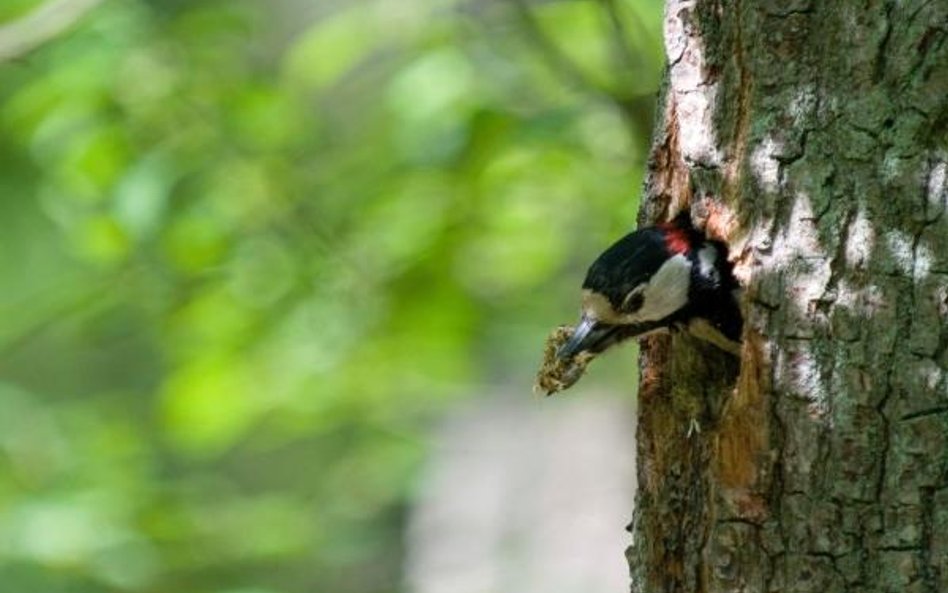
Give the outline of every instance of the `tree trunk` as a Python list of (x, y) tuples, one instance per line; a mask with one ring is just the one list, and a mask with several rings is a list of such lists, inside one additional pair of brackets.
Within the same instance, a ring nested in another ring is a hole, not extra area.
[(948, 180), (948, 4), (945, 0), (732, 2), (668, 0), (665, 35), (669, 63), (640, 222), (654, 222), (685, 208), (707, 233), (728, 243), (744, 293), (745, 333), (740, 361), (682, 334), (649, 338), (643, 345), (638, 434), (639, 488), (629, 559), (634, 592), (948, 592)]

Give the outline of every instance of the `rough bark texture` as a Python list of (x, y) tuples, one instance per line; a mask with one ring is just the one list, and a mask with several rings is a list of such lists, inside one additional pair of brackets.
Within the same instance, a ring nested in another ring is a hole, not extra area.
[(741, 361), (680, 335), (651, 338), (643, 349), (638, 431), (639, 489), (629, 558), (634, 592), (717, 592), (948, 591), (948, 162), (948, 1), (734, 1), (668, 0), (665, 32), (669, 67), (654, 144), (641, 223), (660, 220), (686, 207), (708, 234), (728, 242), (743, 285), (746, 326)]

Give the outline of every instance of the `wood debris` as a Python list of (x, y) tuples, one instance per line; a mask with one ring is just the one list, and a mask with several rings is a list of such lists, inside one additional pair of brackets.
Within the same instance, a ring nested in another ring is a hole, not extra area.
[(556, 354), (559, 348), (569, 340), (575, 330), (574, 326), (564, 325), (555, 328), (547, 338), (544, 351), (543, 360), (537, 374), (534, 387), (534, 391), (548, 396), (571, 387), (582, 377), (589, 362), (595, 358), (595, 354), (583, 351), (570, 358), (560, 359)]

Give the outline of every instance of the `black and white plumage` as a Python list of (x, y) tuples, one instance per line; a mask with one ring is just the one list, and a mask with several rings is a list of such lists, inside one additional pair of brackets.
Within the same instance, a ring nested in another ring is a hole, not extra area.
[(682, 328), (732, 353), (739, 353), (742, 319), (737, 298), (739, 287), (733, 276), (725, 245), (708, 239), (692, 226), (686, 212), (670, 222), (640, 229), (625, 236), (602, 253), (590, 267), (583, 285), (581, 320), (568, 341), (558, 349), (557, 358), (568, 359), (582, 352), (599, 353), (619, 342), (664, 328)]

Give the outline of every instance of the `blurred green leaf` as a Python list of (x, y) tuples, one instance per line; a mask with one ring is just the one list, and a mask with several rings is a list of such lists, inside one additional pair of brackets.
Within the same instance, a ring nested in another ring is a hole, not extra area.
[(581, 70), (601, 85), (612, 85), (610, 57), (608, 51), (608, 33), (606, 19), (600, 6), (594, 2), (573, 0), (537, 4), (533, 11), (544, 34), (550, 37), (560, 50), (579, 66)]
[(397, 147), (410, 159), (425, 160), (439, 159), (456, 152), (464, 144), (470, 117), (478, 101), (470, 64), (465, 56), (455, 49), (442, 49), (423, 56), (399, 72), (389, 87), (387, 100), (394, 114)]
[[(625, 113), (565, 80), (505, 6), (440, 0), (327, 3), (131, 0), (103, 3), (75, 28), (17, 62), (0, 64), (0, 206), (6, 240), (0, 254), (0, 317), (0, 573), (5, 590), (71, 593), (158, 591), (391, 593), (399, 589), (405, 512), (428, 451), (428, 430), (444, 411), (501, 383), (527, 392), (545, 332), (572, 317), (584, 267), (603, 244), (631, 227), (647, 139), (630, 136)], [(626, 64), (600, 2), (530, 2), (542, 33), (598, 84), (631, 93), (654, 93), (661, 72), (660, 1), (618, 3), (634, 54)], [(14, 18), (37, 3), (13, 0), (0, 7), (0, 19)]]
[(167, 209), (174, 178), (172, 166), (163, 156), (157, 154), (145, 156), (125, 171), (115, 190), (114, 201), (115, 217), (128, 234), (140, 240), (147, 238), (160, 229)]
[(168, 381), (163, 394), (164, 415), (168, 433), (173, 442), (185, 451), (201, 454), (216, 453), (233, 444), (247, 428), (257, 412), (253, 391), (256, 386), (250, 383), (239, 362), (225, 358), (221, 359), (200, 359), (179, 369)]
[(24, 15), (41, 3), (40, 0), (8, 0), (0, 8), (0, 23)]
[(326, 87), (354, 68), (374, 50), (379, 39), (380, 30), (375, 28), (366, 2), (353, 2), (350, 6), (340, 9), (337, 13), (314, 23), (294, 44), (285, 59), (285, 72), (290, 81), (308, 87), (319, 88)]

